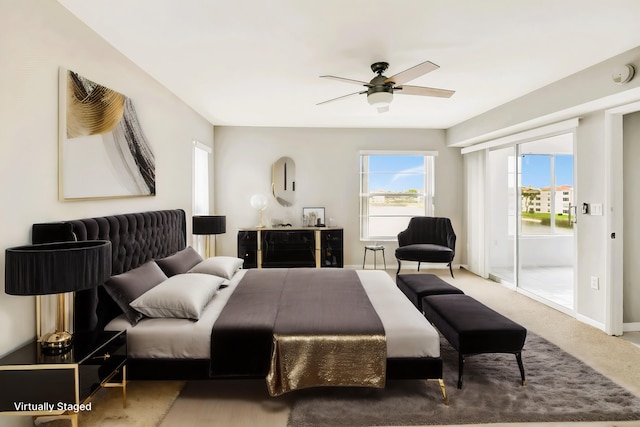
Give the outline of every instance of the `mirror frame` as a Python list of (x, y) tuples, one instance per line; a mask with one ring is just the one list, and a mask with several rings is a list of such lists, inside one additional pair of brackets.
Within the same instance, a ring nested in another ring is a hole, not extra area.
[[(272, 183), (271, 181), (272, 194), (279, 204), (286, 207), (291, 206), (295, 203), (295, 193), (296, 189), (295, 172), (296, 172), (295, 163), (292, 158), (285, 156), (278, 159), (272, 166)], [(279, 188), (277, 182), (282, 184)]]

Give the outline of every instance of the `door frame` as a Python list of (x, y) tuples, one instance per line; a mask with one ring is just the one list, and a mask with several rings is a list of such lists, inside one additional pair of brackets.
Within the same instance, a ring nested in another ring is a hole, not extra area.
[(608, 335), (623, 335), (623, 301), (624, 287), (623, 278), (624, 265), (623, 261), (624, 245), (624, 190), (623, 157), (623, 115), (640, 111), (640, 102), (636, 102), (605, 110), (605, 114), (606, 180), (606, 206), (609, 213), (607, 223), (607, 244), (606, 269), (607, 285), (605, 295), (605, 331)]

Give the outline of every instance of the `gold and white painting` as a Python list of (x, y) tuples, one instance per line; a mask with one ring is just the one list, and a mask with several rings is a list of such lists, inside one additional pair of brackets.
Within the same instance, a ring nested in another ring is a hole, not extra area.
[(116, 91), (92, 81), (71, 70), (60, 69), (60, 178), (59, 192), (61, 200), (73, 200), (152, 196), (156, 194), (155, 181), (155, 161), (152, 149), (144, 134), (131, 99)]

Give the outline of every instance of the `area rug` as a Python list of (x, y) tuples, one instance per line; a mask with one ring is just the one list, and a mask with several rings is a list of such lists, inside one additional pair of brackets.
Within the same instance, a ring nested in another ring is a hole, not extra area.
[(288, 422), (290, 427), (447, 425), (451, 424), (545, 422), (640, 420), (640, 399), (551, 343), (529, 332), (523, 352), (523, 360), (526, 373), (526, 386), (522, 387), (516, 361), (513, 355), (492, 354), (471, 356), (466, 359), (463, 389), (457, 390), (457, 353), (443, 338), (441, 348), (444, 365), (444, 378), (450, 402), (448, 407), (444, 405), (437, 381), (388, 381), (385, 389), (328, 388), (302, 390), (296, 393)]

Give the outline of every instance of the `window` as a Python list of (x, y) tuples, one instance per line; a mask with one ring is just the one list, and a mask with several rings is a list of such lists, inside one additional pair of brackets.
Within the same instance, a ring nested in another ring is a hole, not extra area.
[[(208, 215), (210, 211), (209, 198), (209, 157), (212, 151), (210, 147), (193, 140), (193, 184), (192, 203), (193, 215)], [(193, 236), (192, 245), (200, 254), (207, 254), (204, 236)]]
[(209, 215), (209, 156), (211, 152), (211, 148), (194, 140), (193, 159), (193, 215)]
[(434, 208), (433, 204), (434, 190), (434, 159), (438, 152), (360, 152), (360, 214), (361, 240), (395, 240), (398, 233), (406, 228), (411, 217), (418, 216), (433, 216)]

